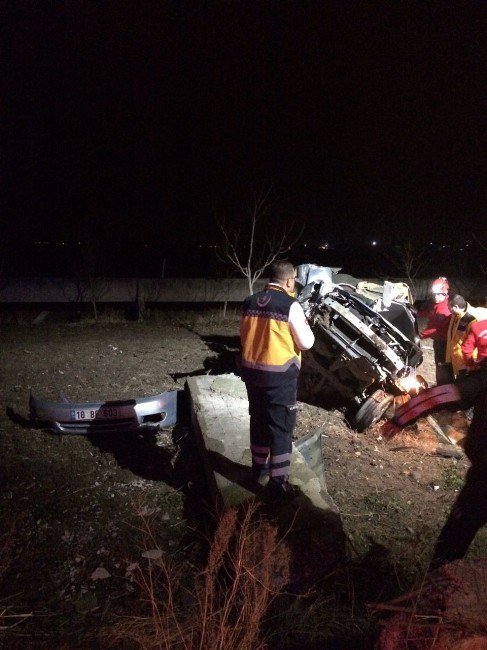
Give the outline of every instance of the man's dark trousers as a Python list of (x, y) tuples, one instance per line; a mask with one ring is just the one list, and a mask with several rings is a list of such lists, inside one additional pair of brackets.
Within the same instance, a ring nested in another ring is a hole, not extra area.
[(263, 469), (270, 453), (269, 473), (271, 477), (280, 480), (286, 480), (289, 473), (290, 460), (292, 448), (292, 436), (296, 421), (297, 407), (296, 403), (297, 389), (297, 376), (278, 385), (270, 387), (257, 386), (249, 382), (246, 385), (249, 402), (250, 426), (250, 437), (253, 471), (258, 474), (260, 469)]

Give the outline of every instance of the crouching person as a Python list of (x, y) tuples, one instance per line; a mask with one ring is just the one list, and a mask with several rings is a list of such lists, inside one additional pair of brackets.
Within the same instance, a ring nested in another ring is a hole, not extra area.
[(404, 427), (430, 412), (442, 408), (449, 404), (456, 404), (462, 408), (473, 407), (473, 416), (465, 441), (465, 451), (471, 463), (464, 485), (454, 504), (446, 522), (438, 537), (430, 566), (434, 569), (454, 560), (463, 558), (479, 529), (487, 522), (487, 360), (479, 364), (479, 371), (459, 376), (455, 383), (434, 387), (421, 393), (399, 408), (392, 421), (385, 423), (383, 431), (385, 437), (391, 437), (398, 428)]
[(301, 351), (310, 349), (314, 343), (314, 336), (301, 306), (294, 296), (296, 272), (291, 262), (282, 261), (271, 264), (270, 280), (264, 289), (248, 297), (244, 302), (240, 328), (242, 349), (242, 378), (246, 385), (249, 403), (250, 425), (250, 445), (252, 457), (252, 473), (256, 482), (267, 469), (270, 476), (268, 486), (271, 495), (280, 498), (294, 497), (299, 491), (288, 481), (292, 443), (292, 436), (296, 421), (297, 403), (297, 384), (301, 361)]

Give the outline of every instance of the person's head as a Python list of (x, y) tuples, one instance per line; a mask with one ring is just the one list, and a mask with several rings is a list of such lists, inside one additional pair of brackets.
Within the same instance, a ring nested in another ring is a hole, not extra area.
[(466, 311), (467, 306), (467, 302), (463, 296), (457, 294), (448, 300), (448, 305), (451, 312), (457, 315), (461, 314)]
[(433, 281), (431, 288), (435, 303), (440, 303), (447, 299), (449, 291), (449, 285), (447, 279), (443, 277), (439, 277)]
[(290, 293), (294, 292), (295, 288), (296, 271), (292, 263), (287, 261), (278, 261), (271, 264), (269, 277), (270, 281), (278, 284), (284, 288)]

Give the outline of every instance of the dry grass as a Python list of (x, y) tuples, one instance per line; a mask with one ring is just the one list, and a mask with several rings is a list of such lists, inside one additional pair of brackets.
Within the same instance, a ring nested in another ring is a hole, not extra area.
[[(12, 562), (16, 549), (16, 539), (15, 532), (18, 521), (14, 521), (7, 532), (0, 538), (0, 579), (7, 572)], [(32, 613), (16, 613), (10, 602), (13, 597), (0, 600), (0, 632), (4, 632), (13, 628), (19, 625), (28, 619), (32, 617)]]
[(459, 561), (453, 562), (430, 574), (425, 574), (422, 584), (415, 590), (386, 603), (381, 603), (374, 606), (375, 611), (389, 612), (394, 615), (386, 622), (378, 643), (378, 650), (434, 650), (487, 648), (487, 561), (482, 559), (473, 562)]
[[(143, 648), (195, 649), (199, 648), (252, 650), (266, 647), (262, 633), (262, 624), (271, 601), (283, 590), (289, 579), (289, 549), (278, 539), (276, 528), (259, 518), (256, 506), (250, 506), (242, 513), (230, 509), (220, 519), (210, 547), (206, 567), (193, 575), (193, 579), (188, 579), (188, 565), (183, 563), (176, 565), (163, 558), (148, 561), (145, 566), (139, 566), (135, 576), (146, 611), (139, 616), (125, 618), (106, 631), (105, 637), (113, 645), (129, 640)], [(152, 531), (146, 527), (146, 542), (152, 549), (155, 540)]]

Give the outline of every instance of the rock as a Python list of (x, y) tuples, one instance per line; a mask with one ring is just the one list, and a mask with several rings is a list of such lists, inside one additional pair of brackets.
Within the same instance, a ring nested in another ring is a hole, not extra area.
[(460, 459), (465, 456), (463, 449), (457, 446), (451, 445), (441, 444), (436, 447), (435, 453), (443, 457)]
[(111, 575), (104, 567), (100, 566), (91, 574), (91, 580), (95, 581), (98, 580), (102, 580), (111, 577)]
[(152, 549), (145, 551), (142, 553), (142, 557), (143, 557), (154, 560), (159, 559), (162, 557), (162, 550), (160, 549)]
[(133, 572), (138, 568), (138, 563), (132, 563), (127, 566), (125, 574), (125, 577), (131, 577)]

